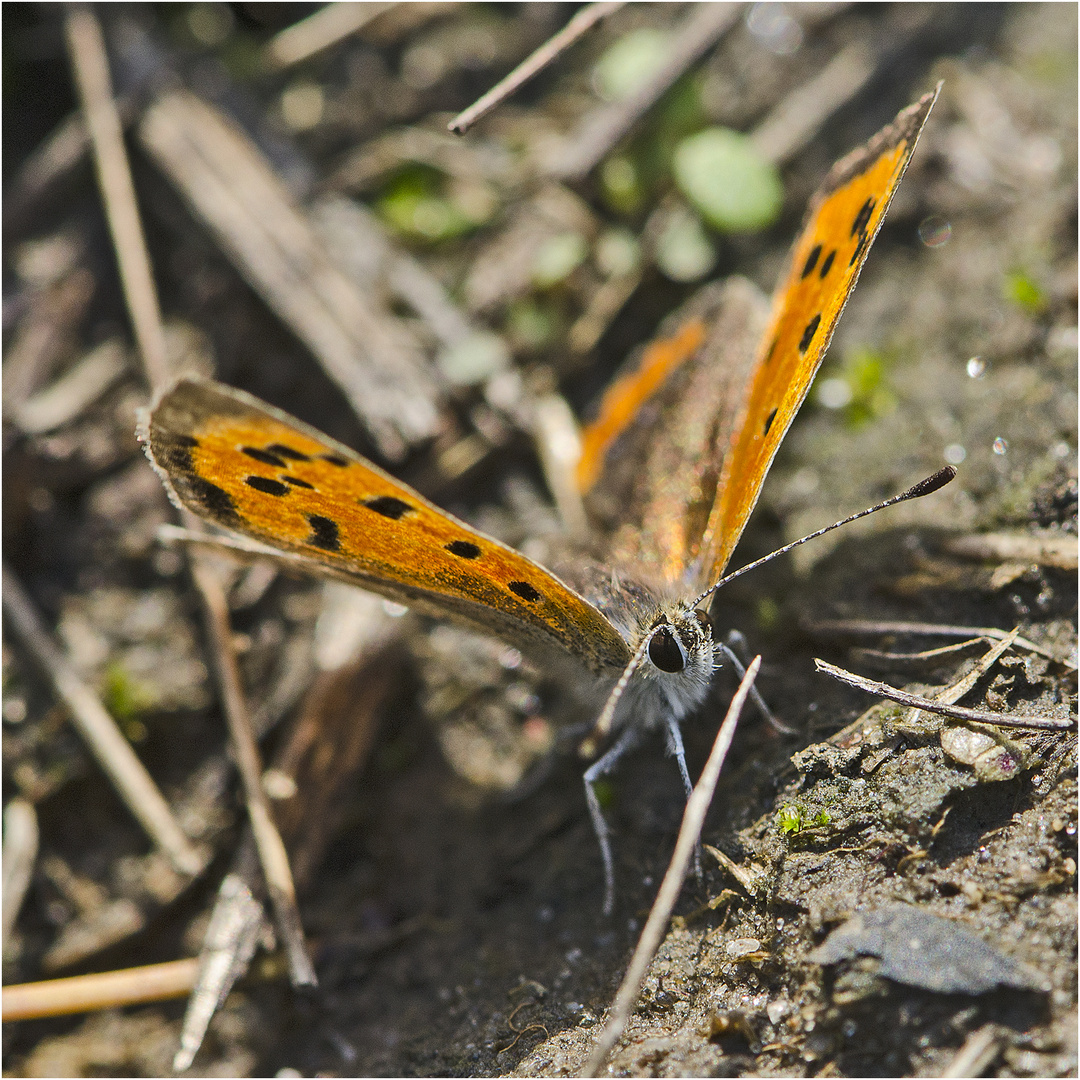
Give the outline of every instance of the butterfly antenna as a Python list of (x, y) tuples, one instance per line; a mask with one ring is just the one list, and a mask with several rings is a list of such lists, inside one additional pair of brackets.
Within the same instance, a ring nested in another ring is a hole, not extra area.
[(611, 691), (599, 716), (591, 731), (579, 746), (579, 754), (583, 757), (591, 757), (595, 755), (601, 742), (610, 733), (616, 708), (633, 674), (640, 665), (653, 636), (651, 631), (642, 641)]
[(722, 586), (749, 571), (807, 542), (833, 530), (896, 504), (933, 493), (952, 481), (956, 475), (956, 468), (947, 466), (902, 493), (852, 515), (790, 543), (763, 557), (748, 564), (718, 580), (693, 601), (694, 608), (709, 597)]

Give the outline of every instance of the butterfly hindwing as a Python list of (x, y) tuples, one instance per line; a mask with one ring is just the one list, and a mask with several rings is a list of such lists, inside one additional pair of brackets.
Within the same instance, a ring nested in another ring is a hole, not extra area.
[[(676, 593), (698, 585), (690, 570), (696, 563), (699, 545), (715, 499), (722, 457), (730, 438), (741, 398), (768, 315), (768, 300), (749, 280), (734, 276), (701, 290), (671, 318), (634, 367), (617, 379), (603, 396), (596, 421), (585, 429), (579, 481), (597, 476), (589, 498), (590, 508), (605, 531), (605, 562), (631, 574), (636, 573)], [(662, 384), (657, 385), (657, 369), (662, 367)]]
[(627, 644), (601, 613), (548, 571), (516, 551), (457, 520), (346, 447), (240, 391), (208, 381), (185, 378), (168, 390), (151, 410), (143, 436), (151, 459), (178, 502), (213, 523), (303, 556), (325, 572), (402, 603), (492, 633), (522, 647), (555, 645), (595, 671), (620, 670), (629, 658)]

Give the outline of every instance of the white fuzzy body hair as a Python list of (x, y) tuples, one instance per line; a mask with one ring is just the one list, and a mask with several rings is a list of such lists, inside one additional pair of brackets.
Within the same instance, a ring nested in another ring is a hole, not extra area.
[(659, 626), (664, 626), (675, 638), (685, 663), (681, 670), (667, 672), (656, 665), (647, 650), (626, 688), (616, 716), (615, 728), (631, 725), (644, 729), (653, 729), (672, 719), (679, 723), (706, 698), (716, 666), (716, 646), (710, 629), (685, 599), (666, 596), (659, 590), (613, 573), (595, 574), (585, 587), (584, 594), (609, 619), (626, 641), (632, 653), (637, 651), (645, 638)]

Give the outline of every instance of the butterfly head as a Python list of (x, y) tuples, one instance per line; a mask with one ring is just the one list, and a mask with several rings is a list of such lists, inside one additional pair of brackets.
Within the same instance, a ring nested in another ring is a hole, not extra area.
[(715, 665), (715, 648), (710, 620), (704, 612), (680, 601), (657, 613), (644, 631), (643, 643), (647, 642), (638, 672), (642, 682), (662, 686), (664, 696), (679, 718), (702, 701), (707, 691)]

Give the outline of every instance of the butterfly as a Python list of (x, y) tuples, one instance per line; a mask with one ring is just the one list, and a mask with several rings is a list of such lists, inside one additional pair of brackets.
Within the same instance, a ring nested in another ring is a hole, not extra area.
[(720, 656), (739, 664), (733, 652), (714, 638), (707, 608), (756, 502), (772, 460), (807, 392), (941, 87), (904, 110), (874, 138), (835, 164), (811, 204), (764, 326), (739, 279), (705, 296), (674, 335), (646, 352), (637, 370), (615, 383), (601, 401), (598, 419), (585, 431), (576, 480), (601, 520), (607, 518), (605, 565), (582, 560), (560, 575), (464, 523), (345, 446), (244, 392), (209, 381), (185, 377), (166, 391), (142, 419), (139, 437), (174, 502), (212, 522), (289, 554), (301, 566), (349, 582), (412, 608), (498, 637), (526, 651), (570, 659), (620, 690), (610, 696), (604, 718), (616, 733), (613, 742), (585, 773), (585, 792), (603, 857), (606, 913), (614, 906), (614, 869), (608, 830), (594, 789), (598, 779), (650, 729), (662, 728), (690, 793), (680, 724), (704, 700)]

